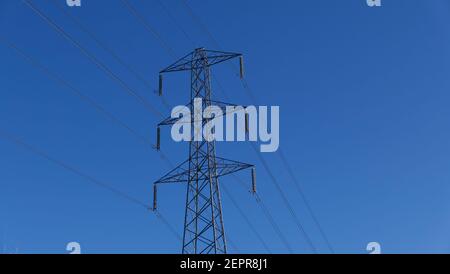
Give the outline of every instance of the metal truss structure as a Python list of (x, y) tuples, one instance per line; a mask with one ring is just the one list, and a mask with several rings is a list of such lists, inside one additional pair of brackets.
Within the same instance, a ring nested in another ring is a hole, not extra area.
[[(189, 147), (189, 155), (188, 159), (157, 181), (154, 185), (154, 210), (157, 210), (157, 185), (173, 183), (187, 183), (187, 188), (183, 239), (182, 254), (227, 254), (227, 247), (222, 210), (222, 204), (220, 191), (219, 178), (245, 169), (252, 169), (253, 186), (255, 191), (255, 170), (253, 165), (222, 158), (216, 156), (216, 145), (214, 141), (201, 141), (191, 140)], [(191, 88), (190, 103), (186, 105), (191, 111), (191, 121), (202, 120), (202, 129), (212, 118), (197, 117), (200, 114), (194, 112), (194, 101), (197, 97), (202, 99), (203, 109), (213, 105), (218, 106), (223, 109), (230, 104), (214, 101), (211, 98), (212, 91), (211, 86), (211, 66), (218, 64), (234, 58), (239, 58), (241, 62), (241, 78), (243, 74), (242, 55), (237, 53), (221, 52), (198, 48), (160, 72), (160, 95), (162, 94), (163, 74), (174, 72), (191, 71)], [(180, 118), (169, 117), (158, 125), (157, 147), (160, 148), (160, 127), (174, 125)]]

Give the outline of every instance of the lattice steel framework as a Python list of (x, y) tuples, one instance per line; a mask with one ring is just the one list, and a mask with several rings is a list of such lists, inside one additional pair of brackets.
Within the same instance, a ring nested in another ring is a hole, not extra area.
[[(156, 198), (157, 185), (171, 183), (187, 183), (187, 189), (184, 228), (182, 254), (227, 254), (227, 246), (226, 242), (219, 182), (220, 177), (249, 168), (252, 170), (253, 184), (255, 184), (254, 165), (247, 164), (222, 158), (216, 156), (216, 145), (214, 141), (208, 142), (203, 137), (202, 141), (191, 141), (189, 147), (189, 156), (187, 160), (175, 168), (156, 182), (154, 190), (154, 210), (157, 210)], [(211, 97), (211, 66), (235, 58), (241, 58), (241, 76), (243, 70), (241, 54), (207, 50), (200, 48), (195, 50), (161, 72), (160, 77), (160, 94), (162, 94), (162, 74), (181, 71), (191, 71), (191, 91), (189, 107), (191, 111), (191, 122), (202, 120), (203, 127), (211, 120), (200, 117), (201, 113), (195, 113), (194, 102), (197, 97), (202, 99), (203, 109), (212, 105), (221, 107), (226, 115), (226, 106), (231, 104), (213, 101)], [(175, 124), (180, 118), (169, 117), (158, 125), (158, 136), (157, 147), (160, 148), (160, 127)]]

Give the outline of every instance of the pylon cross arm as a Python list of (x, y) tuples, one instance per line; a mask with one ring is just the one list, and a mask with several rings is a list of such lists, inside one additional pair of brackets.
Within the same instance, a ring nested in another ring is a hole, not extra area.
[(160, 72), (161, 73), (166, 73), (184, 71), (188, 71), (203, 68), (203, 62), (198, 62), (206, 58), (208, 61), (208, 66), (210, 67), (217, 64), (224, 62), (228, 60), (242, 56), (242, 54), (229, 52), (225, 52), (209, 50), (204, 50), (206, 57), (195, 57), (195, 51), (186, 55), (170, 66)]
[[(208, 179), (207, 166), (206, 164), (202, 169), (198, 170), (192, 169), (194, 168), (189, 169), (189, 160), (187, 160), (154, 183), (157, 184), (180, 183), (189, 182), (194, 178), (198, 178), (198, 180), (204, 180)], [(254, 167), (253, 165), (235, 161), (217, 157), (216, 166), (217, 178), (224, 176), (247, 169)]]
[[(231, 107), (237, 107), (238, 105), (230, 103), (212, 100), (210, 100), (212, 105), (219, 107), (222, 111), (224, 117), (225, 116), (229, 114), (232, 114), (236, 111), (229, 111), (228, 112), (227, 107), (233, 106)], [(174, 118), (172, 116), (168, 117), (158, 124), (158, 126), (171, 126), (175, 124), (182, 119), (182, 117), (178, 117)], [(186, 103), (186, 107), (190, 109), (191, 105), (191, 103), (187, 104)], [(245, 109), (248, 106), (243, 106), (241, 107)], [(193, 123), (194, 119), (193, 118), (191, 122)]]

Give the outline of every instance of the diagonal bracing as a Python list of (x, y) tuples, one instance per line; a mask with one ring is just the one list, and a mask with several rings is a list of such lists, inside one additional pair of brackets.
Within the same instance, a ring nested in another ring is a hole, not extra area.
[[(251, 167), (253, 182), (255, 186), (255, 173), (253, 165), (227, 159), (216, 156), (216, 150), (215, 141), (201, 140), (192, 140), (189, 144), (189, 155), (188, 159), (154, 183), (154, 210), (157, 210), (157, 186), (162, 184), (175, 183), (186, 183), (187, 187), (184, 228), (182, 254), (227, 254), (227, 246), (226, 242), (219, 182), (219, 178)], [(206, 108), (214, 104), (223, 109), (233, 104), (224, 103), (211, 100), (211, 75), (210, 70), (212, 66), (234, 58), (240, 58), (242, 64), (242, 54), (215, 51), (198, 48), (162, 71), (160, 77), (160, 94), (162, 94), (162, 74), (171, 72), (186, 71), (191, 71), (191, 90), (190, 103), (186, 105), (191, 111), (191, 124), (201, 120), (203, 128), (212, 118), (203, 119), (194, 109), (194, 100), (198, 98), (202, 99), (202, 107)], [(157, 147), (160, 148), (160, 126), (171, 126), (180, 120), (170, 117), (158, 124), (158, 138)]]

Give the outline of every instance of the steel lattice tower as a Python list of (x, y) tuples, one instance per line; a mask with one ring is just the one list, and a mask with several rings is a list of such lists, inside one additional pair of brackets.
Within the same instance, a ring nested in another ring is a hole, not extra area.
[[(204, 139), (200, 141), (190, 140), (188, 159), (156, 182), (154, 186), (154, 210), (157, 210), (157, 185), (171, 183), (187, 183), (187, 189), (184, 228), (182, 254), (227, 254), (227, 246), (226, 242), (219, 182), (220, 177), (246, 169), (251, 168), (253, 181), (253, 191), (256, 191), (255, 184), (255, 171), (253, 165), (225, 159), (216, 156), (216, 146), (215, 141), (208, 142)], [(241, 77), (243, 73), (242, 54), (213, 51), (200, 48), (182, 58), (172, 65), (160, 72), (160, 96), (162, 92), (162, 75), (166, 73), (184, 71), (191, 71), (191, 91), (189, 107), (191, 111), (191, 122), (202, 121), (202, 128), (212, 119), (202, 119), (202, 113), (195, 113), (196, 98), (201, 98), (203, 109), (212, 105), (219, 106), (226, 115), (225, 109), (229, 104), (212, 100), (211, 77), (211, 67), (215, 65), (234, 58), (241, 58)], [(174, 125), (180, 118), (169, 117), (158, 125), (157, 147), (160, 148), (160, 127)], [(194, 131), (194, 135), (199, 132)]]

